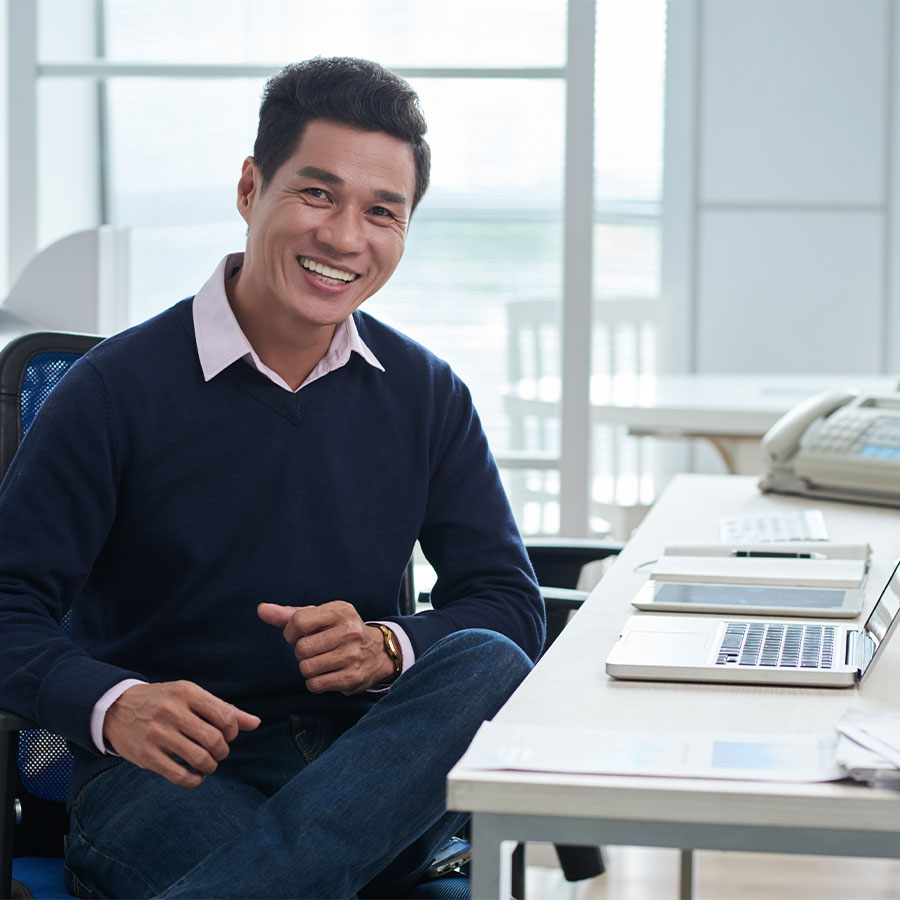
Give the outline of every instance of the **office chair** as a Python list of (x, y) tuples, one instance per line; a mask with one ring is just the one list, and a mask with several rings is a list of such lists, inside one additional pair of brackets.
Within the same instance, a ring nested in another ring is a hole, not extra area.
[[(69, 828), (65, 804), (72, 759), (63, 737), (44, 731), (20, 716), (0, 710), (0, 898), (37, 898), (41, 900), (69, 900), (63, 873), (64, 836)], [(5, 475), (18, 447), (44, 401), (69, 368), (82, 355), (102, 339), (94, 336), (44, 332), (17, 337), (0, 352), (0, 478)], [(462, 874), (454, 873), (437, 878), (421, 880), (406, 896), (412, 900), (469, 900), (469, 879)]]

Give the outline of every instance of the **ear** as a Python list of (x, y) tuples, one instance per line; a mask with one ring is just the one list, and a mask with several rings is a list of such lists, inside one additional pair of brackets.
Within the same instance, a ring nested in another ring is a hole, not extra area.
[(243, 162), (241, 175), (238, 183), (237, 198), (237, 209), (249, 227), (251, 210), (255, 198), (260, 190), (262, 181), (260, 173), (252, 156), (248, 156)]

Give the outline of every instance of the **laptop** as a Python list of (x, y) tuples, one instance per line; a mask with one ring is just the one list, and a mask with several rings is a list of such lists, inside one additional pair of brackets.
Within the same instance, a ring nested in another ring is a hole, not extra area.
[(606, 671), (612, 677), (625, 679), (750, 683), (818, 687), (854, 686), (868, 675), (900, 622), (900, 563), (898, 559), (872, 611), (861, 629), (843, 623), (723, 618), (708, 616), (639, 615), (630, 617), (606, 661)]

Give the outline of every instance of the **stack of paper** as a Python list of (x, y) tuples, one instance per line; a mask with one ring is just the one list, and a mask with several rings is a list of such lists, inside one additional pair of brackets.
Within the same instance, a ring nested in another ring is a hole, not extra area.
[(732, 584), (779, 585), (852, 589), (861, 586), (867, 570), (870, 548), (868, 544), (839, 544), (828, 542), (796, 542), (780, 542), (776, 548), (772, 544), (714, 545), (670, 545), (665, 548), (663, 556), (654, 563), (649, 575), (654, 581)]
[(849, 777), (883, 788), (900, 789), (900, 714), (866, 712), (859, 710), (849, 710), (836, 726), (839, 736), (836, 752), (837, 762)]

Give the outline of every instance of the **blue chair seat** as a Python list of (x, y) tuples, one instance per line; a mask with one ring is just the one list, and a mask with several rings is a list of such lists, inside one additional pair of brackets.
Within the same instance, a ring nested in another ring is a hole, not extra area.
[(32, 896), (41, 900), (71, 900), (71, 896), (67, 891), (64, 878), (63, 862), (62, 858), (34, 857), (20, 857), (13, 861), (12, 877), (27, 887)]
[[(13, 878), (26, 886), (30, 894), (39, 900), (73, 900), (66, 888), (64, 877), (63, 860), (59, 858), (33, 857), (21, 857), (13, 861)], [(410, 900), (470, 900), (470, 883), (468, 878), (458, 873), (418, 883), (406, 896)]]

